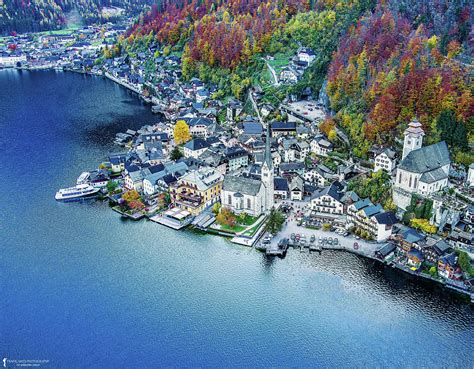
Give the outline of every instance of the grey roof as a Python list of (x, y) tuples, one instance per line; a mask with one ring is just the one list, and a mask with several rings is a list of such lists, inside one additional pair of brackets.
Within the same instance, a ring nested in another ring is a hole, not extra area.
[(209, 144), (204, 140), (200, 138), (196, 138), (190, 141), (185, 144), (185, 147), (193, 151), (198, 150), (199, 150), (210, 147), (209, 146)]
[(375, 218), (379, 224), (392, 225), (396, 223), (398, 221), (397, 220), (394, 213), (392, 212), (383, 212), (378, 214), (377, 215), (376, 213)]
[(400, 163), (399, 168), (415, 173), (425, 173), (451, 163), (448, 148), (444, 140), (435, 144), (423, 147), (419, 149), (411, 151)]
[(338, 186), (334, 183), (333, 183), (322, 190), (314, 194), (312, 198), (318, 198), (327, 195), (331, 197), (340, 203), (344, 193), (340, 191), (339, 190)]
[(433, 170), (428, 172), (423, 173), (421, 177), (420, 178), (420, 182), (429, 183), (427, 184), (433, 183), (439, 181), (448, 177), (448, 176), (444, 171), (444, 170), (440, 168), (437, 168)]
[(230, 175), (226, 175), (224, 178), (223, 190), (228, 191), (254, 196), (257, 195), (260, 190), (262, 184), (260, 180), (253, 179), (249, 178), (239, 177)]

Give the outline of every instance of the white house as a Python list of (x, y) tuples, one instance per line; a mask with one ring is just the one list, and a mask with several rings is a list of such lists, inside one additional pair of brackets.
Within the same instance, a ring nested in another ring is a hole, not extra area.
[(296, 70), (290, 67), (284, 67), (280, 73), (280, 74), (279, 78), (281, 82), (290, 84), (294, 84), (298, 82), (301, 76), (301, 74)]
[(304, 176), (305, 181), (319, 186), (324, 186), (326, 179), (321, 171), (316, 167), (305, 171)]
[(337, 214), (342, 215), (344, 212), (344, 205), (342, 201), (342, 198), (344, 194), (338, 186), (334, 183), (313, 195), (310, 201), (310, 208), (315, 211), (320, 213)]
[(348, 206), (347, 211), (347, 222), (368, 233), (372, 238), (378, 242), (386, 241), (392, 235), (393, 225), (397, 222), (395, 215), (391, 212), (385, 212), (380, 204), (375, 205), (368, 199), (362, 199)]
[(315, 57), (316, 59), (316, 55), (314, 52), (311, 48), (301, 48), (298, 52), (298, 54), (297, 55), (299, 60), (305, 62), (309, 64), (314, 61)]
[(395, 153), (394, 151), (388, 148), (386, 148), (381, 152), (377, 155), (375, 156), (374, 161), (374, 171), (377, 171), (381, 169), (386, 171), (390, 174), (396, 166)]
[(317, 155), (322, 156), (327, 156), (327, 154), (333, 150), (333, 144), (323, 137), (325, 136), (319, 135), (312, 140), (310, 144), (311, 152)]

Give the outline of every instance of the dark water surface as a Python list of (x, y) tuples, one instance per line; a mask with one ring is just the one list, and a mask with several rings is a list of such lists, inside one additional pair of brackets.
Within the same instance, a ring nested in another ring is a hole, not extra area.
[(451, 296), (415, 282), (400, 274), (349, 254), (330, 252), (309, 255), (291, 251), (285, 260), (267, 260), (263, 255), (249, 248), (235, 246), (220, 238), (170, 230), (154, 223), (122, 221), (104, 202), (58, 204), (53, 198), (57, 188), (72, 184), (83, 170), (94, 168), (109, 152), (118, 151), (111, 144), (116, 132), (154, 122), (158, 119), (131, 93), (107, 80), (69, 73), (0, 71), (0, 192), (1, 196), (0, 229), (1, 260), (0, 271), (0, 356), (12, 359), (48, 359), (50, 368), (152, 368), (160, 366), (195, 366), (232, 367), (265, 366), (330, 367), (474, 367), (474, 315), (472, 307)]

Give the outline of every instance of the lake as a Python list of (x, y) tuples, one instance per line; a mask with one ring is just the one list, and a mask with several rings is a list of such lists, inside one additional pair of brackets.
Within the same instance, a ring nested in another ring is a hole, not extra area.
[(2, 210), (0, 214), (1, 258), (0, 355), (12, 359), (50, 360), (44, 368), (153, 368), (162, 366), (261, 367), (472, 367), (474, 362), (474, 309), (458, 298), (431, 285), (423, 284), (399, 272), (343, 252), (303, 253), (291, 250), (285, 259), (269, 259), (253, 249), (234, 245), (222, 238), (185, 231), (178, 232), (154, 223), (125, 221), (103, 201), (60, 203), (53, 200), (56, 189), (74, 184), (81, 171), (93, 169), (111, 153), (121, 151), (112, 144), (115, 133), (158, 121), (134, 94), (103, 78), (54, 71), (32, 72), (5, 70), (0, 72), (0, 137)]

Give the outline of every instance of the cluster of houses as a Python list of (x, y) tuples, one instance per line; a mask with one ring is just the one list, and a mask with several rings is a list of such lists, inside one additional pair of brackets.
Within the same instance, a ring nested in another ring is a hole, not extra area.
[(288, 65), (283, 67), (280, 72), (279, 77), (279, 82), (286, 84), (294, 84), (298, 82), (302, 77), (305, 71), (309, 66), (316, 58), (315, 52), (311, 48), (303, 47), (298, 50), (296, 54), (290, 61)]
[(95, 63), (103, 48), (111, 46), (115, 43), (118, 36), (126, 30), (129, 20), (122, 23), (107, 23), (96, 26), (89, 26), (68, 32), (45, 32), (37, 34), (27, 33), (8, 37), (3, 45), (0, 45), (0, 67), (12, 67), (30, 69), (63, 69), (101, 74), (102, 70)]

